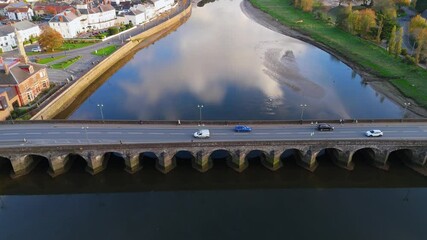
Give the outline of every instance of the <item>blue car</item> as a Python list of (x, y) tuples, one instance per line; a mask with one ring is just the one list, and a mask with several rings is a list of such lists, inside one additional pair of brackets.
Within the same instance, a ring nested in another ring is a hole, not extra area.
[(252, 130), (252, 128), (248, 126), (242, 125), (237, 125), (237, 127), (236, 125), (234, 129), (235, 131), (236, 132), (251, 132)]

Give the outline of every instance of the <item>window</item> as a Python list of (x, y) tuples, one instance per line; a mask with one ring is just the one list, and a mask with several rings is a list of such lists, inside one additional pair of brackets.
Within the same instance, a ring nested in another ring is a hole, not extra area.
[(28, 101), (33, 101), (34, 97), (32, 92), (30, 90), (28, 93), (27, 91), (27, 95)]
[(43, 88), (47, 88), (47, 82), (46, 81), (42, 81), (42, 84)]

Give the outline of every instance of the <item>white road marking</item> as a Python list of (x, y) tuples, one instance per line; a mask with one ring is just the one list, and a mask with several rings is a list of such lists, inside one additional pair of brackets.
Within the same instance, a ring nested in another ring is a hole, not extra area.
[(185, 135), (185, 133), (169, 133), (172, 135)]
[(163, 135), (165, 133), (149, 133), (147, 134), (156, 135)]
[(107, 134), (123, 134), (120, 132), (107, 132)]
[(39, 135), (43, 133), (41, 133), (26, 133), (26, 135)]
[(133, 135), (138, 134), (145, 134), (141, 132), (129, 132), (126, 134), (131, 134), (129, 135), (135, 134)]
[(2, 135), (19, 135), (19, 133), (5, 133)]
[(59, 132), (49, 132), (46, 134), (62, 134)]
[(65, 134), (81, 134), (81, 132), (65, 132)]

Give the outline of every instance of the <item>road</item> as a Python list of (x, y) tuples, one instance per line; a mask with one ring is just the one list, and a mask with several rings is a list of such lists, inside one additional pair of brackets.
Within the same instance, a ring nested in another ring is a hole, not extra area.
[[(304, 125), (252, 125), (253, 131), (249, 133), (237, 133), (233, 131), (233, 126), (215, 125), (202, 127), (186, 125), (159, 125), (115, 124), (26, 124), (4, 125), (0, 126), (0, 148), (8, 147), (29, 146), (45, 146), (68, 145), (94, 144), (143, 143), (169, 143), (199, 141), (207, 142), (252, 141), (291, 140), (328, 140), (363, 139), (370, 140), (363, 135), (367, 130), (374, 129), (379, 129), (383, 131), (384, 135), (381, 139), (427, 140), (427, 125), (422, 123), (356, 124), (346, 124), (340, 125), (335, 125), (335, 130), (330, 132), (320, 132), (315, 129), (315, 125), (308, 124)], [(209, 128), (212, 136), (208, 139), (195, 139), (192, 134), (200, 128)]]

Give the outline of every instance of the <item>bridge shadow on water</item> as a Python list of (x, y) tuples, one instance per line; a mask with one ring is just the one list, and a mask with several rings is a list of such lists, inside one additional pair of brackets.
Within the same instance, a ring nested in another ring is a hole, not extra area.
[(141, 170), (133, 174), (126, 172), (124, 159), (119, 155), (112, 153), (107, 156), (106, 169), (94, 176), (85, 171), (87, 165), (85, 160), (78, 156), (70, 156), (68, 171), (62, 175), (52, 178), (47, 172), (50, 166), (46, 158), (36, 156), (37, 164), (31, 172), (24, 176), (15, 179), (9, 178), (12, 167), (8, 160), (0, 158), (0, 194), (48, 194), (71, 193), (112, 192), (169, 191), (190, 190), (261, 189), (288, 188), (382, 188), (405, 187), (427, 187), (427, 178), (405, 166), (400, 153), (391, 154), (388, 161), (390, 167), (388, 171), (381, 170), (372, 165), (372, 160), (362, 152), (356, 153), (353, 158), (355, 166), (353, 172), (336, 166), (326, 153), (320, 153), (317, 158), (318, 166), (313, 173), (297, 165), (297, 158), (293, 153), (285, 154), (280, 158), (284, 166), (276, 171), (271, 171), (262, 165), (262, 154), (255, 152), (248, 156), (248, 166), (241, 174), (235, 171), (227, 165), (228, 155), (223, 152), (215, 153), (212, 158), (213, 167), (203, 174), (192, 167), (192, 156), (184, 152), (177, 155), (175, 159), (176, 167), (166, 175), (156, 169), (156, 159), (154, 155), (146, 154), (140, 156), (140, 161), (143, 166)]

